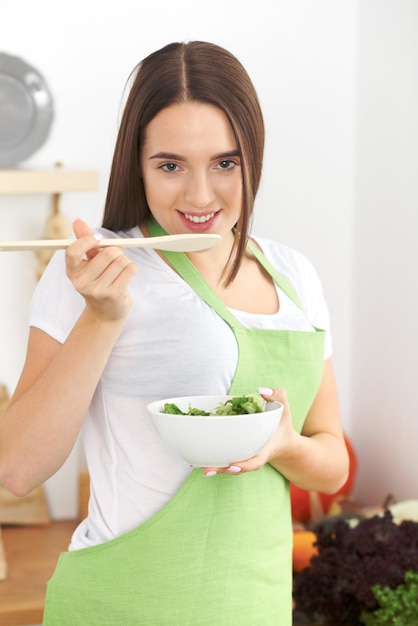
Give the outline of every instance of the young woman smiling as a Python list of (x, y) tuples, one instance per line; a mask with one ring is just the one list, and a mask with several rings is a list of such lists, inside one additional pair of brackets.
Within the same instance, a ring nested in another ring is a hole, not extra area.
[[(251, 217), (261, 174), (264, 143), (263, 119), (255, 90), (241, 63), (224, 48), (205, 42), (172, 43), (148, 56), (137, 66), (116, 142), (102, 227), (93, 232), (83, 220), (74, 221), (75, 242), (64, 252), (56, 253), (36, 290), (31, 309), (27, 359), (18, 386), (0, 424), (0, 479), (13, 493), (24, 494), (51, 476), (65, 461), (82, 429), (91, 483), (89, 513), (76, 530), (68, 552), (62, 554), (48, 588), (44, 626), (90, 625), (291, 626), (292, 546), (289, 481), (308, 489), (332, 492), (344, 483), (349, 465), (339, 418), (328, 313), (316, 271), (302, 254), (282, 244), (250, 233)], [(238, 459), (228, 468), (192, 468), (163, 445), (149, 422), (145, 405), (151, 400), (170, 396), (251, 393), (259, 389), (266, 399), (281, 400), (286, 407), (276, 434), (261, 452), (248, 460)], [(148, 249), (98, 248), (98, 237), (142, 237), (193, 232), (221, 234), (222, 240), (215, 248), (193, 253), (161, 253)]]

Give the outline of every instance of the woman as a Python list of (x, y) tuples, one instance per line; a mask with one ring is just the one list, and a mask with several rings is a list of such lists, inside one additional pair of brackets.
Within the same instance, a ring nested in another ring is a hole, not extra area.
[[(53, 474), (67, 458), (82, 428), (91, 483), (89, 514), (74, 533), (69, 552), (62, 555), (48, 589), (44, 626), (102, 625), (284, 626), (291, 625), (291, 524), (288, 481), (307, 489), (333, 492), (345, 481), (348, 463), (338, 412), (327, 310), (316, 271), (300, 253), (272, 241), (249, 236), (252, 211), (261, 173), (264, 139), (263, 119), (254, 87), (240, 62), (224, 49), (206, 42), (173, 43), (147, 57), (137, 68), (117, 137), (102, 227), (94, 234), (82, 220), (74, 220), (75, 241), (65, 252), (56, 254), (39, 284), (32, 304), (27, 358), (20, 381), (0, 426), (0, 479), (16, 494), (25, 494)], [(252, 459), (235, 461), (229, 468), (194, 469), (167, 449), (150, 426), (145, 406), (152, 399), (193, 394), (252, 393), (258, 389), (266, 399), (283, 401), (285, 408), (280, 426), (268, 445)], [(159, 253), (146, 249), (98, 248), (98, 237), (152, 237), (164, 233), (218, 233), (223, 239), (214, 249), (193, 253)]]

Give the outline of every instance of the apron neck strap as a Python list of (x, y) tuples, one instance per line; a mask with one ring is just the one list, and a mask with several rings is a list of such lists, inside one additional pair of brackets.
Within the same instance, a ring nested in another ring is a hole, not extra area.
[(303, 306), (297, 293), (293, 286), (277, 270), (266, 257), (261, 250), (250, 241), (248, 241), (247, 246), (267, 272), (286, 294), (296, 305), (303, 313)]

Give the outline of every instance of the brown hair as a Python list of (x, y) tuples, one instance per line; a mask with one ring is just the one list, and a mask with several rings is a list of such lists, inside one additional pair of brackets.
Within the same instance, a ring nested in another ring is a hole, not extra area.
[(208, 103), (219, 107), (227, 116), (234, 132), (240, 154), (243, 180), (243, 206), (236, 228), (235, 253), (226, 282), (231, 282), (237, 273), (245, 250), (255, 198), (260, 181), (264, 146), (264, 125), (261, 109), (255, 89), (245, 69), (235, 56), (221, 47), (207, 42), (194, 41), (185, 43), (171, 43), (146, 57), (134, 70), (131, 76), (133, 81), (125, 106), (116, 143), (111, 170), (103, 219), (103, 226), (111, 230), (125, 230), (144, 223), (150, 216), (140, 172), (140, 157), (147, 125), (163, 109), (171, 105), (188, 101)]

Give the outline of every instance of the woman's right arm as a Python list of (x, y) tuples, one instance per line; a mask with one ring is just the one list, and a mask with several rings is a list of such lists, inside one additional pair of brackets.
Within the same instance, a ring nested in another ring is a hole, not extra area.
[(74, 229), (79, 238), (67, 251), (66, 257), (67, 273), (76, 288), (84, 297), (86, 306), (65, 342), (61, 344), (39, 329), (31, 328), (25, 364), (18, 384), (9, 404), (0, 421), (0, 482), (16, 495), (24, 495), (42, 483), (59, 469), (72, 450), (100, 377), (130, 309), (130, 301), (127, 288), (137, 270), (120, 248), (114, 247), (98, 251), (93, 249), (98, 244), (85, 224), (81, 221)]

